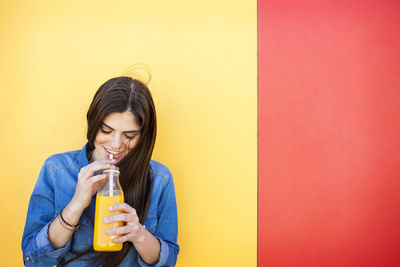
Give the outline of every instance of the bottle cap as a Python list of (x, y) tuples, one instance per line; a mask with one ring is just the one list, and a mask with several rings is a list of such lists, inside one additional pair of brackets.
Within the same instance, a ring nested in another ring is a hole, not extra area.
[(112, 172), (120, 174), (119, 169), (119, 168), (114, 165), (111, 165), (110, 169), (105, 170), (102, 172), (110, 172), (111, 173)]

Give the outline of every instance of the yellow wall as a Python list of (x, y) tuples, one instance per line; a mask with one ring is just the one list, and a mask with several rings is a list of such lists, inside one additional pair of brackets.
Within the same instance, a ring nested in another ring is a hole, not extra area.
[(257, 41), (256, 1), (205, 0), (201, 1), (162, 0), (156, 1), (94, 1), (4, 1), (0, 2), (0, 59), (1, 163), (1, 240), (2, 266), (22, 266), (21, 239), (29, 198), (43, 161), (51, 154), (81, 148), (85, 141), (86, 111), (96, 89), (108, 78), (119, 75), (128, 66), (138, 62), (145, 63), (150, 67), (153, 79), (150, 85), (157, 107), (159, 123), (159, 132), (154, 158), (168, 165), (174, 174), (178, 201), (180, 253), (177, 266), (256, 266), (257, 230)]

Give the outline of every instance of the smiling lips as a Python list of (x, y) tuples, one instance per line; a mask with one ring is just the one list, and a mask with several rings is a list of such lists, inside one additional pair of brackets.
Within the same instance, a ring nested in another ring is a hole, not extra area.
[(110, 150), (108, 150), (108, 149), (104, 147), (104, 148), (106, 152), (107, 157), (108, 159), (110, 155), (112, 155), (114, 159), (118, 159), (121, 156), (122, 152), (122, 151), (117, 152)]

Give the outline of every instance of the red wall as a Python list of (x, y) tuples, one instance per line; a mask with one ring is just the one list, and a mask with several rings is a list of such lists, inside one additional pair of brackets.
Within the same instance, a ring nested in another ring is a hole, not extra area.
[(400, 98), (400, 1), (259, 1), (259, 237), (258, 258), (259, 266), (308, 266), (400, 266)]

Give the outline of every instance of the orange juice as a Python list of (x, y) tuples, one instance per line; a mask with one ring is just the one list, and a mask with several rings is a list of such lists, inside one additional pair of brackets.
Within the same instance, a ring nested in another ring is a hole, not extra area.
[(95, 251), (118, 251), (122, 249), (122, 243), (114, 243), (112, 240), (122, 235), (108, 235), (105, 233), (106, 229), (117, 228), (123, 226), (123, 222), (104, 223), (103, 219), (112, 215), (121, 212), (112, 212), (108, 210), (109, 207), (117, 203), (124, 203), (124, 198), (123, 194), (112, 196), (102, 196), (99, 194), (97, 194), (96, 199), (96, 206), (95, 210), (96, 216), (95, 215), (94, 235), (93, 246)]

